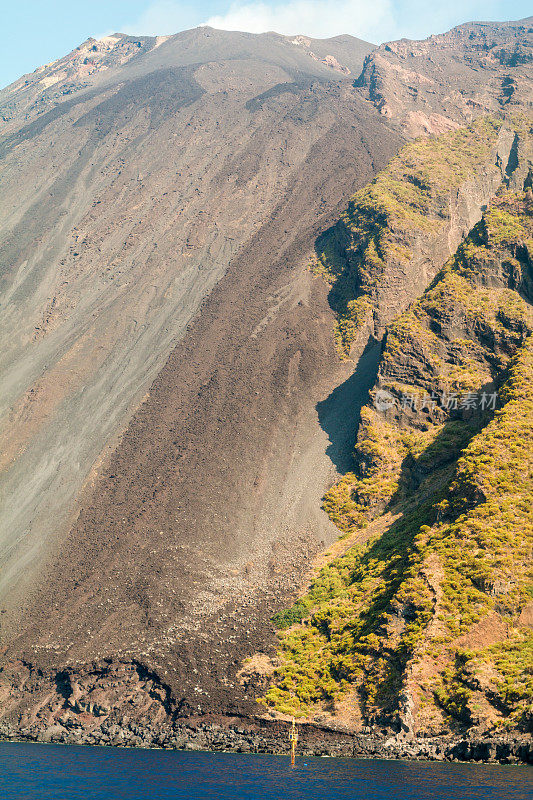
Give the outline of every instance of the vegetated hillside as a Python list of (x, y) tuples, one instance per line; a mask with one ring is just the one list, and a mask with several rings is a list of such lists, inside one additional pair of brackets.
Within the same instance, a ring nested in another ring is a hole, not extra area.
[[(325, 490), (349, 469), (359, 413), (376, 378), (384, 328), (423, 291), (481, 215), (500, 185), (522, 189), (528, 173), (526, 101), (519, 91), (513, 115), (506, 115), (506, 93), (492, 94), (494, 118), (406, 150), (380, 183), (371, 183), (413, 133), (401, 115), (385, 115), (364, 81), (353, 77), (369, 47), (345, 36), (321, 42), (198, 29), (162, 41), (117, 36), (100, 43), (88, 42), (60, 63), (7, 90), (5, 133), (0, 139), (0, 178), (6, 206), (2, 211), (2, 440), (4, 509), (1, 548), (2, 717), (9, 729), (34, 738), (89, 742), (139, 741), (168, 744), (174, 726), (194, 716), (234, 719), (266, 713), (255, 701), (265, 690), (277, 644), (271, 616), (288, 605), (314, 557), (337, 539), (342, 508), (328, 516), (319, 508)], [(368, 187), (368, 235), (362, 222), (339, 225), (356, 250), (357, 225), (366, 238), (364, 272), (346, 250), (338, 264), (321, 263), (331, 287), (309, 269), (317, 236), (337, 221), (353, 193)], [(434, 91), (423, 95), (428, 114), (446, 97), (448, 131), (480, 115), (484, 106), (464, 106), (454, 73), (442, 61)], [(527, 88), (528, 64), (518, 62), (465, 70), (476, 97), (507, 76)], [(356, 526), (388, 501), (385, 486), (352, 509)], [(426, 49), (414, 42), (420, 71), (432, 75), (433, 55), (446, 37), (436, 37)], [(452, 62), (472, 64), (472, 39), (459, 35)], [(395, 80), (417, 105), (412, 72), (394, 67)], [(524, 24), (494, 25), (494, 37), (522, 40)], [(364, 284), (368, 305), (363, 325), (349, 315)], [(400, 230), (405, 249), (382, 233), (387, 227)], [(391, 467), (391, 492), (405, 490)], [(380, 54), (397, 66), (393, 46)], [(391, 463), (402, 457), (392, 440)], [(340, 334), (336, 350), (332, 329), (337, 321)], [(408, 181), (419, 157), (424, 167)], [(511, 350), (516, 332), (508, 325)]]
[[(277, 617), (278, 626), (289, 629), (282, 636), (282, 661), (265, 701), (279, 710), (307, 715), (323, 710), (355, 723), (399, 724), (404, 731), (435, 733), (465, 727), (532, 730), (530, 703), (533, 690), (532, 588), (533, 584), (532, 445), (533, 407), (533, 196), (530, 189), (516, 193), (503, 191), (421, 298), (389, 325), (372, 403), (363, 409), (355, 456), (358, 471), (327, 492), (325, 508), (347, 537), (345, 552), (323, 567), (297, 605)], [(367, 544), (349, 544), (366, 536), (358, 532), (385, 511), (381, 524), (370, 524), (366, 531)]]
[(425, 288), (449, 253), (468, 232), (478, 218), (482, 207), (516, 166), (516, 153), (529, 132), (527, 123), (509, 126), (496, 119), (482, 117), (467, 127), (443, 135), (437, 139), (420, 139), (404, 148), (374, 180), (351, 199), (347, 209), (334, 227), (324, 233), (317, 242), (315, 271), (331, 284), (330, 303), (337, 313), (336, 341), (341, 354), (348, 355), (352, 347), (369, 335), (380, 337), (386, 324)]

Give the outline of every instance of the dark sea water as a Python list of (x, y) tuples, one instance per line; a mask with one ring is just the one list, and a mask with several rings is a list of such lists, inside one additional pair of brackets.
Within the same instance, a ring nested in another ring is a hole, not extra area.
[(188, 797), (197, 800), (282, 800), (286, 798), (302, 800), (477, 800), (531, 800), (533, 796), (533, 769), (529, 767), (443, 763), (345, 760), (322, 758), (300, 758), (292, 769), (287, 758), (275, 756), (99, 748), (14, 743), (1, 743), (0, 748), (0, 799), (6, 800), (181, 800)]

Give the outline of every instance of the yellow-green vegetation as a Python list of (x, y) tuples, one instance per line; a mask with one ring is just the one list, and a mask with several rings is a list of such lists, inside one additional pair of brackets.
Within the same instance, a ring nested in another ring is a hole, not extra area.
[[(321, 570), (306, 596), (299, 601), (299, 612), (305, 623), (291, 628), (282, 637), (283, 666), (279, 668), (275, 685), (268, 692), (265, 702), (287, 713), (306, 714), (316, 703), (332, 701), (355, 684), (360, 686), (367, 708), (378, 702), (382, 705), (393, 703), (409, 651), (410, 640), (415, 637), (421, 623), (426, 624), (431, 610), (431, 600), (424, 585), (413, 585), (411, 594), (402, 590), (403, 577), (408, 573), (415, 579), (414, 566), (418, 556), (412, 533), (427, 519), (429, 508), (423, 508), (391, 527), (386, 534), (364, 548), (354, 548)], [(385, 654), (382, 650), (382, 642), (389, 618), (403, 608), (408, 608), (412, 620), (406, 624), (404, 634), (396, 649)], [(278, 623), (283, 627), (286, 618), (278, 614)]]
[(389, 500), (398, 489), (401, 464), (409, 451), (411, 434), (406, 431), (401, 431), (388, 423), (373, 408), (365, 407), (361, 410), (360, 443), (356, 449), (356, 459), (359, 466), (359, 476), (349, 472), (325, 494), (323, 501), (323, 508), (341, 531), (348, 533), (367, 524), (370, 512), (378, 505)]
[[(286, 713), (307, 714), (318, 704), (333, 702), (349, 689), (357, 688), (367, 718), (394, 712), (407, 663), (422, 656), (425, 649), (436, 646), (454, 652), (454, 640), (492, 611), (501, 614), (512, 626), (530, 598), (531, 552), (533, 545), (533, 489), (531, 432), (533, 425), (533, 339), (529, 339), (511, 365), (502, 395), (504, 404), (488, 425), (462, 451), (449, 486), (407, 512), (375, 541), (350, 551), (323, 568), (297, 606), (276, 618), (280, 628), (291, 625), (281, 637), (282, 666), (277, 670), (275, 682), (264, 701)], [(495, 663), (511, 712), (523, 696), (522, 680), (515, 665), (526, 656), (519, 645), (520, 633), (511, 659), (503, 646), (488, 648), (479, 656)], [(457, 683), (457, 676), (443, 673), (442, 686), (435, 691), (435, 700), (460, 719), (466, 719), (469, 689)], [(441, 622), (438, 635), (431, 638), (426, 631), (432, 619)], [(442, 595), (437, 602), (436, 581)]]
[(446, 134), (438, 138), (423, 138), (407, 145), (369, 185), (355, 194), (338, 224), (322, 235), (317, 241), (315, 270), (331, 284), (331, 303), (337, 314), (336, 342), (340, 353), (347, 355), (358, 330), (372, 309), (376, 288), (388, 271), (402, 269), (410, 263), (415, 246), (442, 233), (449, 219), (449, 198), (466, 180), (488, 164), (502, 122), (489, 118), (481, 118), (469, 126)]
[(490, 608), (511, 618), (530, 600), (527, 588), (531, 579), (531, 550), (533, 543), (533, 476), (532, 472), (533, 448), (531, 433), (533, 426), (533, 339), (529, 338), (511, 365), (508, 378), (501, 391), (502, 408), (496, 412), (493, 419), (464, 449), (448, 492), (444, 514), (452, 519), (433, 529), (434, 545), (446, 572), (443, 584), (444, 598), (439, 614), (452, 635), (462, 634)]
[(390, 504), (398, 503), (407, 498), (414, 474), (429, 474), (446, 465), (456, 457), (475, 431), (474, 424), (461, 420), (455, 420), (431, 426), (425, 431), (395, 426), (370, 407), (364, 407), (361, 412), (361, 423), (359, 431), (359, 442), (356, 446), (355, 459), (358, 465), (358, 475), (350, 471), (327, 491), (323, 499), (323, 508), (331, 519), (345, 535), (366, 526), (370, 518)]
[[(472, 433), (473, 420), (444, 424), (448, 413), (468, 392), (478, 392), (498, 380), (510, 356), (533, 328), (533, 313), (518, 291), (527, 291), (527, 257), (524, 253), (525, 244), (533, 237), (533, 220), (523, 195), (504, 193), (494, 203), (422, 297), (390, 325), (380, 367), (380, 388), (389, 392), (401, 406), (402, 398), (412, 398), (419, 408), (425, 397), (437, 396), (450, 408), (440, 412), (438, 403), (433, 415), (420, 414), (410, 419), (400, 407), (400, 416), (390, 419), (370, 406), (363, 408), (355, 453), (357, 473), (349, 472), (325, 494), (323, 507), (344, 534), (362, 527), (391, 501), (399, 501), (407, 496), (414, 472), (422, 476), (456, 457)], [(398, 375), (398, 364), (408, 363), (412, 376)], [(510, 220), (502, 233), (502, 217)], [(505, 287), (509, 283), (516, 285), (516, 290)]]
[(525, 629), (515, 629), (508, 639), (491, 646), (474, 650), (456, 650), (455, 663), (444, 670), (434, 690), (437, 701), (452, 716), (467, 722), (472, 722), (480, 705), (477, 702), (480, 683), (490, 696), (492, 704), (502, 713), (496, 723), (505, 727), (519, 727), (525, 730), (531, 727), (533, 716), (530, 709), (533, 692), (533, 631)]
[[(385, 414), (368, 405), (363, 411), (356, 452), (357, 472), (345, 476), (325, 497), (324, 507), (344, 534), (362, 527), (388, 504), (402, 514), (381, 535), (333, 560), (316, 575), (307, 593), (295, 605), (275, 618), (281, 637), (281, 664), (263, 702), (283, 712), (308, 715), (320, 707), (332, 707), (345, 693), (355, 693), (366, 719), (392, 719), (397, 714), (408, 668), (426, 657), (434, 672), (429, 689), (421, 692), (420, 708), (433, 704), (458, 723), (473, 724), (482, 700), (505, 725), (528, 727), (527, 697), (532, 695), (531, 637), (519, 624), (519, 614), (531, 602), (533, 581), (533, 321), (526, 297), (531, 297), (531, 241), (533, 203), (522, 193), (501, 196), (419, 301), (390, 326), (378, 383), (393, 394), (481, 390), (489, 383), (498, 389), (498, 408), (472, 414), (406, 413), (397, 408)], [(484, 620), (497, 619), (510, 638), (466, 651), (462, 642), (477, 625), (483, 639)], [(398, 363), (409, 369), (398, 375)]]

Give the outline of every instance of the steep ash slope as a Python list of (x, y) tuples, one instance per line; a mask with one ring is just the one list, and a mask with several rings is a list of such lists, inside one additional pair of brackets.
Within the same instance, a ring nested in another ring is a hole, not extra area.
[[(136, 37), (115, 33), (99, 40), (89, 39), (63, 58), (39, 68), (0, 91), (0, 112), (4, 132), (18, 130), (21, 124), (47, 113), (56, 116), (62, 112), (62, 106), (80, 96), (89, 95), (107, 85), (165, 68), (211, 64), (215, 82), (233, 75), (233, 88), (243, 89), (251, 77), (269, 83), (268, 67), (286, 70), (285, 78), (312, 77), (328, 79), (340, 75), (359, 74), (364, 57), (374, 49), (373, 45), (350, 36), (341, 36), (323, 40), (315, 40), (305, 37), (286, 37), (273, 33), (259, 35), (215, 30), (205, 26), (170, 36)], [(238, 71), (245, 65), (248, 75)]]
[[(24, 581), (33, 581), (51, 547), (58, 545), (83, 483), (95, 477), (99, 459), (108, 452), (202, 302), (241, 249), (275, 261), (296, 236), (312, 236), (313, 226), (350, 192), (355, 181), (363, 182), (397, 148), (398, 136), (370, 120), (365, 105), (333, 69), (310, 57), (306, 48), (276, 35), (258, 37), (205, 30), (191, 31), (163, 41), (120, 37), (85, 45), (66, 58), (3, 92), (14, 99), (14, 113), (0, 142), (3, 209), (1, 219), (2, 316), (0, 320), (2, 387), (0, 411), (3, 512), (1, 546), (3, 565), (0, 587), (6, 604), (17, 608)], [(252, 243), (257, 235), (266, 238), (262, 256)], [(352, 60), (361, 63), (360, 43), (353, 41)]]

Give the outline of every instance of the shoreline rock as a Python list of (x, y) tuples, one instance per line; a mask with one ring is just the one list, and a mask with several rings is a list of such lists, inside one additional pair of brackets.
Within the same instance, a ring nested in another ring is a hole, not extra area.
[[(10, 741), (110, 747), (132, 747), (200, 751), (289, 755), (287, 724), (257, 718), (227, 722), (207, 719), (177, 720), (173, 723), (143, 727), (137, 724), (104, 724), (97, 729), (69, 728), (56, 724), (47, 727), (35, 726), (21, 728), (9, 723), (0, 723), (0, 741)], [(443, 761), (512, 764), (533, 764), (533, 738), (529, 736), (518, 737), (500, 736), (415, 738), (406, 740), (400, 736), (381, 736), (346, 732), (304, 724), (299, 727), (298, 755), (303, 756), (322, 756), (350, 758), (400, 760)]]

